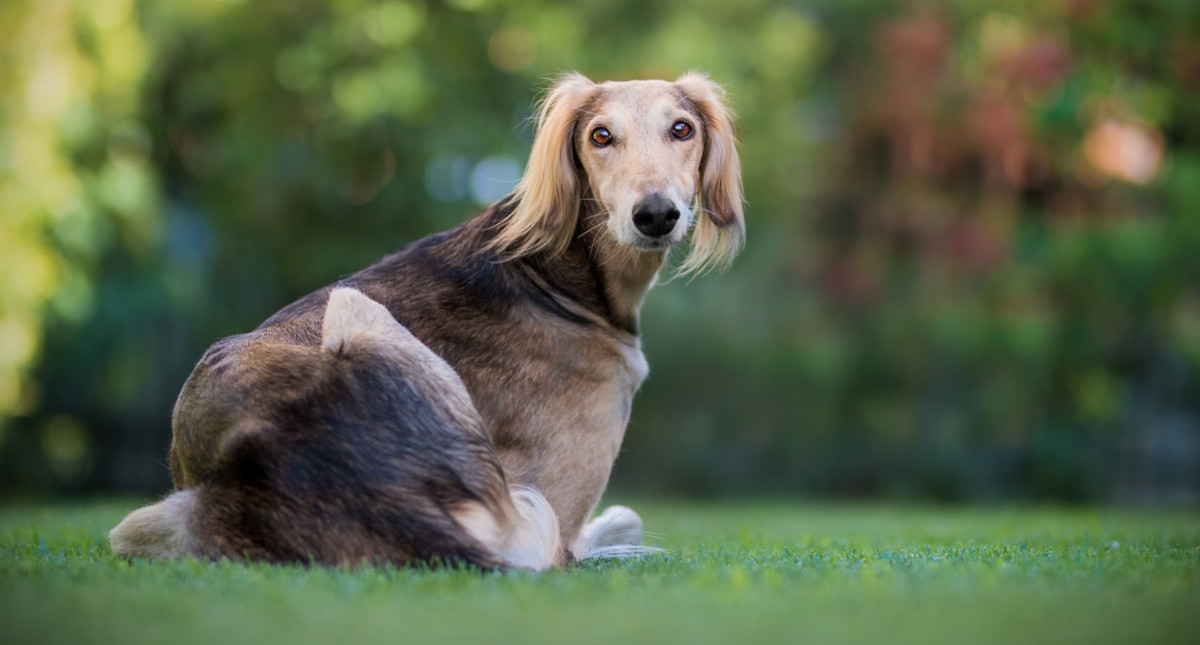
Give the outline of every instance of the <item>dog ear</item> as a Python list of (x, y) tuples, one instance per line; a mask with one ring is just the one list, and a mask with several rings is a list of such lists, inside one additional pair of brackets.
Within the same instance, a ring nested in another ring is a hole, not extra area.
[(682, 273), (697, 273), (712, 267), (724, 268), (733, 260), (743, 244), (745, 229), (740, 164), (732, 122), (732, 114), (725, 101), (725, 93), (722, 87), (701, 74), (689, 73), (677, 79), (675, 83), (696, 108), (703, 126), (704, 149), (700, 170), (699, 210), (706, 215), (698, 219), (692, 240), (691, 251), (680, 269)]
[(488, 247), (510, 257), (518, 257), (540, 251), (559, 253), (565, 250), (576, 227), (581, 196), (581, 188), (575, 166), (574, 135), (579, 114), (594, 94), (596, 85), (580, 73), (570, 73), (560, 78), (546, 95), (540, 106), (536, 133), (526, 170), (513, 195), (514, 206)]

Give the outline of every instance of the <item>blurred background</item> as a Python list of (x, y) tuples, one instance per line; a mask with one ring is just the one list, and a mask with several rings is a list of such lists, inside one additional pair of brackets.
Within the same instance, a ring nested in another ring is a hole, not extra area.
[(653, 370), (640, 395), (611, 486), (621, 492), (686, 496), (780, 496), (1197, 504), (1200, 499), (1200, 4), (1193, 0), (962, 2), (702, 0), (588, 0), (567, 4), (538, 0), (10, 0), (0, 3), (0, 497), (165, 492), (170, 406), (196, 358), (217, 338), (249, 329), (289, 301), (373, 262), (419, 237), (453, 226), (510, 190), (529, 152), (531, 104), (556, 72), (575, 68), (598, 80), (663, 77), (701, 69), (725, 85), (738, 113), (749, 226), (747, 250), (726, 274), (657, 286), (643, 311), (644, 343)]

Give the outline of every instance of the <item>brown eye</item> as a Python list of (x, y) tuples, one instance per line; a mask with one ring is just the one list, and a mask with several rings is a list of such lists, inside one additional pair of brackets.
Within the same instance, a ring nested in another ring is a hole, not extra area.
[(691, 137), (694, 131), (693, 126), (685, 121), (678, 121), (673, 125), (671, 130), (672, 136), (678, 140), (685, 140)]
[(613, 138), (610, 132), (605, 127), (597, 127), (591, 132), (590, 137), (591, 142), (598, 147), (605, 147), (612, 143)]

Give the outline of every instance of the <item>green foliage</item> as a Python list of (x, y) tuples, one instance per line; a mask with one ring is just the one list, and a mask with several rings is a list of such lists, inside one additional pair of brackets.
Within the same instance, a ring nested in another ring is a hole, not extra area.
[(135, 504), (0, 508), (0, 639), (6, 642), (239, 643), (317, 643), (331, 640), (427, 642), (769, 642), (1010, 643), (1015, 642), (1190, 643), (1200, 625), (1200, 518), (1191, 513), (1043, 509), (955, 510), (869, 506), (705, 506), (656, 503), (638, 505), (667, 553), (639, 561), (591, 562), (567, 572), (490, 574), (467, 571), (313, 569), (189, 561), (175, 563), (119, 562), (110, 555), (102, 534)]
[(749, 219), (748, 249), (727, 275), (656, 288), (642, 317), (653, 375), (639, 398), (615, 484), (631, 489), (694, 493), (794, 492), (936, 498), (1197, 499), (1200, 494), (1200, 48), (1200, 8), (1184, 0), (1049, 3), (727, 2), (545, 2), (541, 0), (18, 1), (0, 8), (0, 486), (12, 490), (161, 489), (170, 404), (192, 363), (215, 338), (249, 329), (288, 301), (468, 216), (510, 187), (528, 152), (530, 106), (550, 76), (572, 68), (598, 78), (667, 77), (700, 68), (727, 86), (738, 113)]

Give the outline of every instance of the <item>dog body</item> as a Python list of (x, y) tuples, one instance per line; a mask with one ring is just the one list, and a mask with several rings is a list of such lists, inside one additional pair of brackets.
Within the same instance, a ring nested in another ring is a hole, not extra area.
[(336, 285), (309, 295), (279, 312), (253, 332), (219, 341), (199, 362), (176, 403), (170, 464), (177, 491), (160, 503), (135, 511), (111, 533), (114, 551), (122, 555), (232, 557), (328, 563), (462, 560), (488, 567), (547, 568), (607, 547), (640, 544), (640, 521), (631, 510), (616, 508), (584, 527), (603, 492), (623, 437), (634, 394), (648, 372), (638, 336), (638, 311), (670, 248), (695, 229), (684, 272), (730, 260), (740, 244), (743, 228), (737, 156), (719, 88), (703, 77), (597, 84), (574, 74), (556, 84), (544, 102), (527, 172), (513, 195), (452, 231), (425, 239)]

